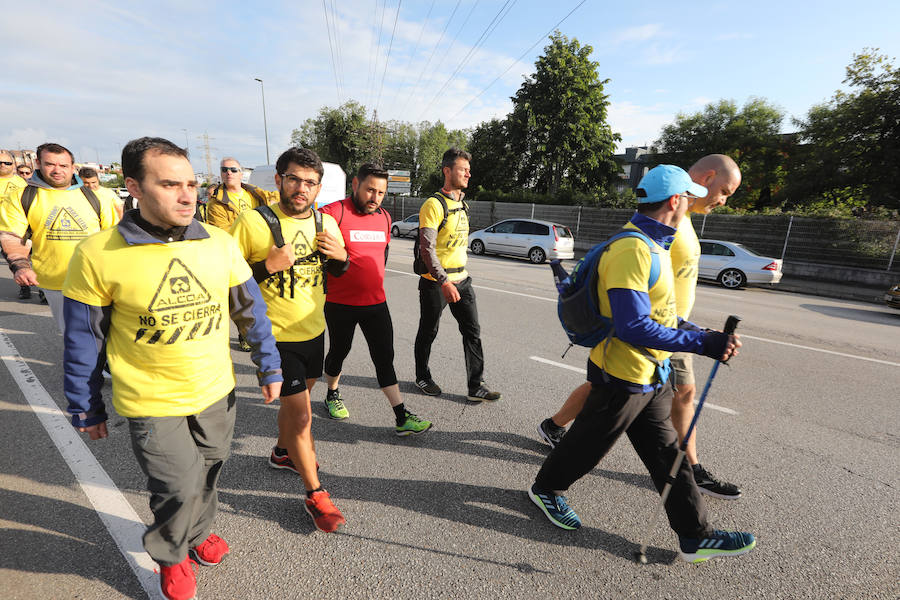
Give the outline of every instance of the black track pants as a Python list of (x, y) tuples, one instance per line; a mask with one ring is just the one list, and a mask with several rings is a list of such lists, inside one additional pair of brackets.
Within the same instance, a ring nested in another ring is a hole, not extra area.
[(383, 388), (398, 383), (393, 363), (394, 356), (392, 320), (386, 303), (363, 306), (356, 306), (325, 302), (325, 315), (329, 337), (329, 348), (324, 363), (325, 375), (336, 376), (341, 373), (343, 363), (350, 351), (355, 329), (358, 324), (366, 340), (371, 358), (375, 368), (379, 387)]

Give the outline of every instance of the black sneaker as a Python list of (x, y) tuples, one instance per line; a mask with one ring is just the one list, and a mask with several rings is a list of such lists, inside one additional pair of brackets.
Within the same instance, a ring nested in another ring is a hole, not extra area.
[(476, 402), (480, 402), (484, 400), (491, 401), (497, 401), (501, 399), (501, 393), (495, 391), (491, 391), (483, 382), (479, 387), (474, 390), (470, 390), (467, 397), (469, 401)]
[(40, 304), (45, 305), (49, 304), (44, 293), (43, 290), (39, 290), (38, 292), (40, 303)]
[(699, 464), (692, 466), (695, 481), (701, 493), (717, 498), (729, 500), (738, 499), (741, 495), (741, 491), (736, 485), (718, 480), (710, 473)]
[(555, 448), (559, 443), (566, 432), (566, 428), (557, 426), (550, 417), (538, 424), (537, 431), (541, 440), (548, 444), (551, 448)]
[(429, 379), (421, 379), (416, 381), (415, 384), (424, 394), (431, 396), (437, 396), (441, 394), (441, 389), (432, 379), (428, 378)]
[(238, 340), (239, 349), (244, 352), (252, 352), (252, 347), (243, 336), (239, 333)]
[(32, 298), (32, 294), (30, 286), (22, 285), (18, 294), (18, 298), (24, 300)]

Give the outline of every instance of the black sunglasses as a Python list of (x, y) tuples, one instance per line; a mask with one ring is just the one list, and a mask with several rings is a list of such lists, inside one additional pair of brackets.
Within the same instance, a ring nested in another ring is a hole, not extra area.
[(0, 161), (0, 165), (10, 166), (14, 164), (13, 162), (9, 161)]
[(224, 167), (224, 166), (220, 168), (220, 169), (222, 173), (228, 172), (237, 173), (241, 171), (241, 169), (237, 167)]

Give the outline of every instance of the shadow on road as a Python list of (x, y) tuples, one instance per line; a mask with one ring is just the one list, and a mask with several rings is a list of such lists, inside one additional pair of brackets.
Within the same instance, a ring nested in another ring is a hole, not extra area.
[(900, 326), (900, 312), (894, 311), (892, 313), (890, 308), (886, 306), (884, 310), (872, 309), (864, 309), (825, 305), (811, 304), (799, 304), (801, 308), (822, 314), (828, 316), (858, 321), (895, 326)]

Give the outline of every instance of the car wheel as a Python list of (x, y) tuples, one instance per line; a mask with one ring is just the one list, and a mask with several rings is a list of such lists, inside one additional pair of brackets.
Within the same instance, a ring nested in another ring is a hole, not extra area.
[(477, 240), (473, 240), (470, 246), (472, 252), (476, 255), (483, 255), (485, 251), (484, 243), (480, 240), (476, 239)]
[(394, 226), (391, 231), (392, 236), (396, 238), (400, 238), (400, 232), (398, 227)]
[(541, 247), (535, 247), (529, 250), (528, 255), (529, 260), (534, 264), (541, 264), (545, 261), (546, 257), (546, 253)]
[(726, 269), (719, 274), (718, 281), (723, 287), (730, 289), (736, 289), (745, 285), (746, 281), (746, 277), (744, 273), (737, 269)]

